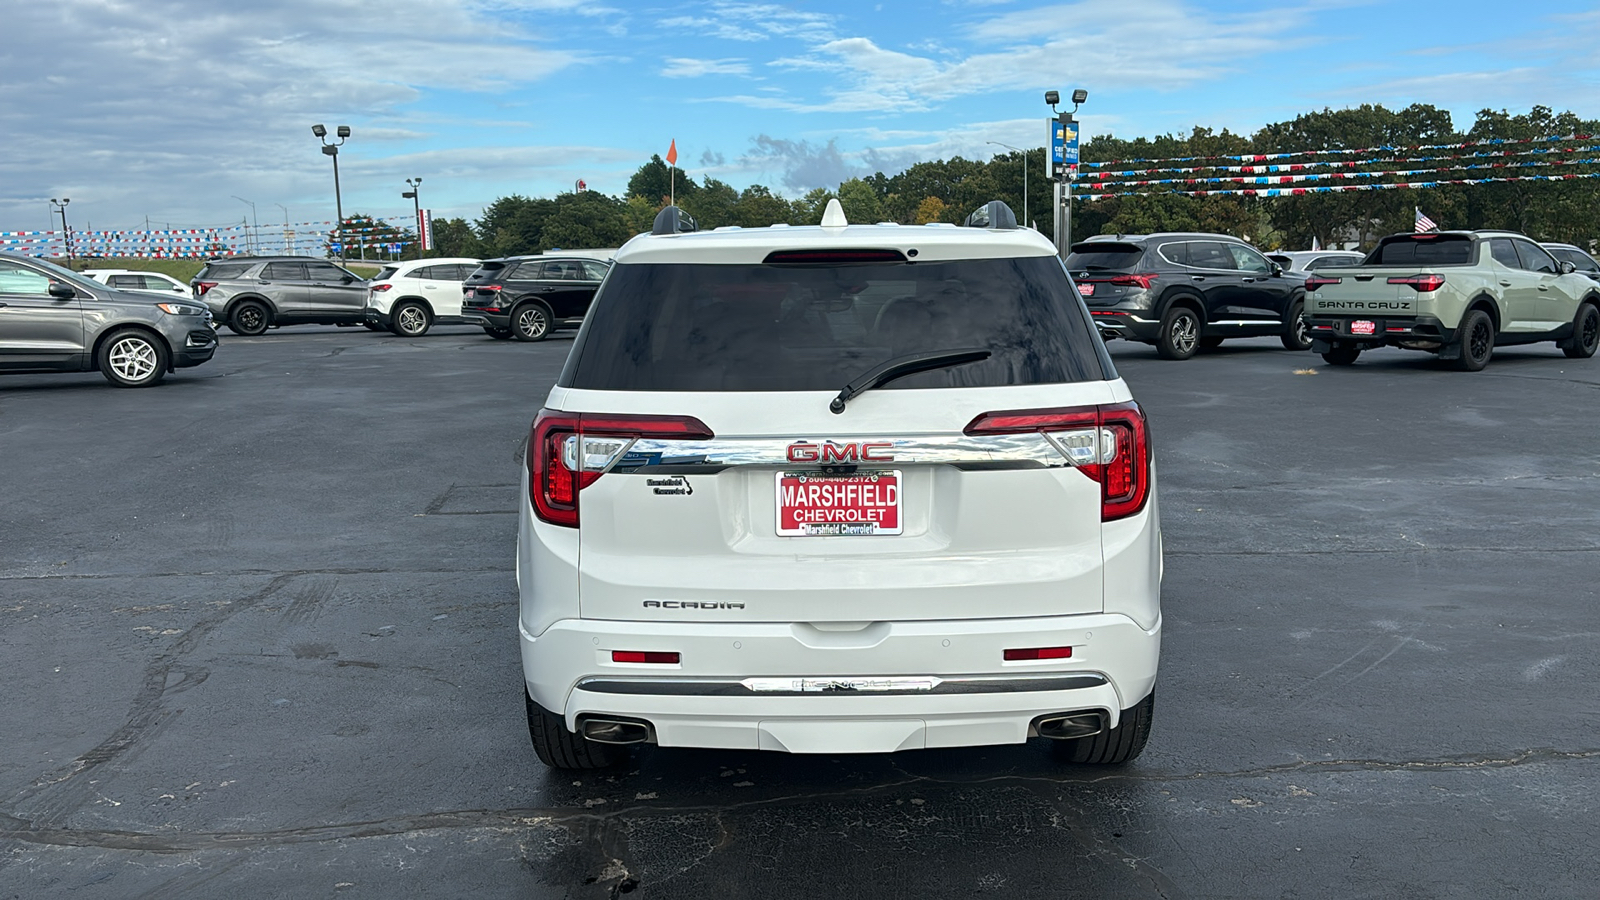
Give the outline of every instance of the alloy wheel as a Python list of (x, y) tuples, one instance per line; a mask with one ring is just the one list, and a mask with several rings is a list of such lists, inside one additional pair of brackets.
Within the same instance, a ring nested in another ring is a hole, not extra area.
[(1490, 351), (1492, 336), (1492, 330), (1487, 320), (1480, 320), (1475, 323), (1469, 339), (1469, 351), (1473, 359), (1485, 359)]
[(1171, 342), (1174, 348), (1180, 352), (1187, 354), (1195, 348), (1198, 338), (1198, 322), (1191, 314), (1182, 313), (1173, 320)]
[(262, 326), (264, 320), (263, 315), (259, 309), (253, 306), (247, 306), (237, 311), (236, 318), (242, 328), (247, 331), (254, 332)]
[(530, 306), (521, 311), (517, 318), (517, 326), (519, 331), (527, 337), (534, 338), (542, 336), (548, 328), (548, 321), (543, 311), (535, 306)]
[(400, 329), (404, 334), (413, 335), (421, 333), (427, 324), (426, 316), (420, 308), (413, 306), (407, 306), (400, 311), (397, 320)]
[(107, 356), (108, 363), (118, 377), (127, 382), (137, 382), (145, 380), (158, 368), (158, 356), (156, 348), (146, 339), (132, 336), (119, 339), (111, 347)]

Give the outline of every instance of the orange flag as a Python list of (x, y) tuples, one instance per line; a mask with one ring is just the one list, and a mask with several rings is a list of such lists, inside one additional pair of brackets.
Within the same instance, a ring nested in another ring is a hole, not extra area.
[(675, 143), (675, 139), (673, 139), (665, 158), (669, 165), (675, 166), (678, 156)]

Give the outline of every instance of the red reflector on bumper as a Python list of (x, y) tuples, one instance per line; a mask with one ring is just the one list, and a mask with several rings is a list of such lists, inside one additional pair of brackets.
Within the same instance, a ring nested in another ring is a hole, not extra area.
[(1005, 649), (1004, 654), (1004, 660), (1011, 661), (1071, 658), (1072, 649), (1069, 645), (1064, 647)]
[(615, 650), (611, 653), (613, 662), (624, 663), (679, 664), (680, 660), (680, 653), (676, 652), (642, 651), (627, 651)]

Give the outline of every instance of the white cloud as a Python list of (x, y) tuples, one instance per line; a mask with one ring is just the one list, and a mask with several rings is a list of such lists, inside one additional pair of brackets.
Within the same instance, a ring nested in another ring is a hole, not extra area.
[[(319, 154), (308, 127), (315, 122), (356, 126), (346, 157), (422, 137), (415, 129), (395, 126), (395, 110), (433, 89), (493, 92), (536, 81), (587, 60), (580, 54), (547, 46), (510, 22), (490, 19), (476, 0), (391, 0), (379, 16), (358, 0), (261, 0), (247, 4), (220, 4), (204, 0), (60, 0), (7, 6), (7, 90), (0, 94), (0, 126), (7, 148), (0, 167), (0, 220), (32, 221), (47, 196), (73, 195), (75, 212), (107, 225), (152, 214), (195, 223), (217, 217), (217, 196), (278, 197), (324, 193), (327, 159)], [(525, 16), (568, 5), (556, 0), (514, 0)]]
[(661, 74), (665, 78), (693, 78), (708, 75), (747, 75), (751, 67), (745, 61), (737, 58), (717, 59), (667, 58)]
[(663, 30), (689, 32), (722, 39), (751, 42), (779, 38), (798, 40), (813, 43), (830, 40), (834, 32), (833, 16), (796, 10), (784, 5), (724, 1), (711, 3), (702, 15), (675, 16), (661, 20), (658, 24)]

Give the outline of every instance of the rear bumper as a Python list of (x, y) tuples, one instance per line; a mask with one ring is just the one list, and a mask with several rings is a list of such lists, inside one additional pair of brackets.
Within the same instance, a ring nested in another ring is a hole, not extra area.
[(392, 319), (389, 313), (369, 306), (365, 311), (364, 317), (364, 321), (369, 324), (375, 325), (386, 330), (391, 329), (392, 325)]
[(487, 312), (481, 308), (463, 307), (461, 318), (463, 323), (501, 329), (509, 329), (511, 322), (511, 314), (509, 310), (498, 312)]
[[(1402, 344), (1413, 345), (1423, 348), (1428, 344), (1449, 345), (1456, 340), (1455, 329), (1445, 327), (1439, 318), (1430, 315), (1377, 317), (1345, 316), (1323, 316), (1306, 314), (1304, 320), (1317, 352), (1324, 352), (1333, 344), (1353, 345), (1366, 349)], [(1371, 321), (1375, 327), (1372, 335), (1356, 334), (1351, 325), (1358, 321)]]
[(1148, 318), (1154, 314), (1145, 310), (1096, 309), (1091, 308), (1091, 317), (1101, 332), (1103, 337), (1116, 337), (1143, 342), (1153, 342), (1159, 337), (1160, 319)]
[[(780, 623), (640, 622), (562, 619), (534, 637), (523, 624), (520, 630), (523, 669), (528, 693), (543, 707), (564, 716), (570, 729), (585, 716), (617, 716), (648, 721), (660, 745), (818, 753), (889, 752), (906, 749), (1019, 743), (1029, 739), (1035, 718), (1062, 712), (1099, 711), (1109, 726), (1153, 689), (1160, 649), (1160, 622), (1148, 631), (1121, 614), (1093, 614), (1061, 617), (873, 623), (855, 632), (818, 632), (809, 625)], [(1072, 659), (1003, 663), (1005, 648), (1071, 645)], [(679, 666), (612, 663), (611, 650), (678, 651)], [(873, 690), (870, 679), (911, 679), (931, 686), (908, 688), (900, 681), (892, 694)], [(781, 689), (797, 679), (807, 679), (806, 690)], [(773, 679), (752, 689), (750, 678)]]

